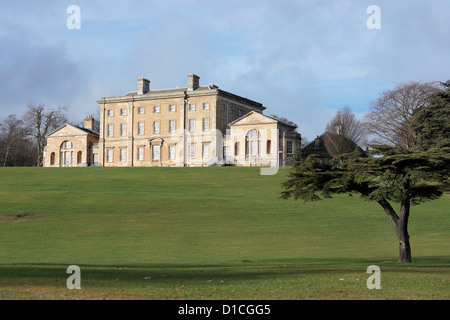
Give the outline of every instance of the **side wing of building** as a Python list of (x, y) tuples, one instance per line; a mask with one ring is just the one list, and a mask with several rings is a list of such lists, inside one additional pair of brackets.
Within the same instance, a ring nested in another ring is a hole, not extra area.
[(43, 163), (44, 167), (66, 167), (89, 166), (95, 165), (97, 161), (97, 146), (99, 137), (97, 133), (91, 129), (73, 126), (68, 124), (66, 124), (51, 133), (47, 136), (47, 145), (44, 151)]
[(277, 119), (254, 112), (250, 112), (242, 117), (230, 123), (230, 128), (225, 145), (226, 160), (228, 164), (233, 164), (243, 166), (286, 166), (292, 164), (294, 155), (297, 149), (299, 149), (301, 144), (301, 135), (297, 133), (294, 126), (283, 122)]

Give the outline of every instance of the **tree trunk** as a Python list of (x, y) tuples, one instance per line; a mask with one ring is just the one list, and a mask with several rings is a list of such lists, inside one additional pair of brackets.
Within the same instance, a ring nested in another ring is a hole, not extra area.
[[(411, 262), (411, 249), (410, 245), (409, 236), (407, 232), (407, 230), (399, 232), (398, 238), (399, 248), (399, 257), (398, 262), (401, 263), (407, 263)], [(405, 228), (406, 230), (406, 225)]]
[(395, 229), (397, 235), (399, 247), (399, 254), (398, 263), (406, 263), (411, 262), (411, 249), (409, 239), (409, 235), (407, 229), (410, 207), (410, 199), (406, 198), (401, 205), (400, 218), (387, 200), (382, 200), (378, 201), (388, 215)]
[(9, 154), (9, 148), (10, 150), (9, 144), (6, 148), (5, 156), (4, 159), (3, 163), (3, 167), (6, 167), (7, 162)]
[(37, 151), (37, 159), (36, 163), (37, 167), (42, 167), (43, 165), (43, 149), (40, 141), (38, 142)]
[[(410, 210), (410, 198), (406, 195), (401, 204), (400, 216), (398, 220), (397, 231), (398, 240), (399, 244), (399, 257), (398, 262), (402, 263), (406, 263), (411, 262), (411, 250), (408, 231), (407, 229)], [(408, 190), (404, 190), (404, 193), (407, 194)]]

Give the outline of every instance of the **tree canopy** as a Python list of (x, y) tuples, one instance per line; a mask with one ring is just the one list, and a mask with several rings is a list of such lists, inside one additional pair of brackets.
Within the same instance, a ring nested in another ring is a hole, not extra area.
[(447, 82), (442, 84), (445, 90), (438, 92), (431, 96), (429, 107), (418, 109), (413, 116), (411, 128), (417, 142), (417, 147), (423, 150), (426, 150), (433, 147), (450, 147), (450, 79)]

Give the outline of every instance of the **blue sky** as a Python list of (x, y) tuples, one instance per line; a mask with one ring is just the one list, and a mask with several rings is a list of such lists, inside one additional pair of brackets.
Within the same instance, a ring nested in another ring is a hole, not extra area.
[[(298, 131), (310, 140), (323, 132), (326, 124), (342, 106), (349, 106), (359, 117), (368, 111), (369, 102), (385, 90), (393, 88), (396, 84), (409, 81), (445, 81), (450, 79), (450, 0), (369, 1), (361, 0), (275, 0), (205, 1), (201, 0), (167, 1), (101, 0), (80, 1), (50, 0), (44, 1), (0, 0), (0, 120), (12, 113), (22, 115), (27, 104), (45, 104), (50, 107), (67, 106), (70, 121), (80, 122), (85, 115), (97, 112), (96, 100), (102, 97), (122, 95), (137, 88), (137, 79), (142, 76), (151, 80), (151, 88), (158, 89), (186, 86), (188, 73), (198, 73), (202, 85), (214, 83), (224, 90), (261, 102), (267, 107), (266, 114), (275, 114), (286, 117), (298, 124)], [(71, 30), (66, 27), (67, 9), (71, 5), (78, 5), (81, 11), (81, 30)], [(366, 22), (371, 15), (365, 12), (369, 5), (378, 5), (381, 11), (381, 29), (368, 30)]]

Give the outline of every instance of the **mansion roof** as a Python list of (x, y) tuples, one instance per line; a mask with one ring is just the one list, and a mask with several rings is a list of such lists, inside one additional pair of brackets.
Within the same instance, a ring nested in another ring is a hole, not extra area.
[(114, 102), (122, 102), (161, 99), (169, 98), (192, 97), (197, 96), (218, 95), (226, 98), (228, 97), (246, 104), (249, 104), (260, 110), (265, 110), (266, 108), (263, 104), (247, 98), (220, 89), (215, 85), (211, 84), (206, 86), (199, 86), (192, 89), (188, 87), (180, 87), (165, 89), (153, 89), (143, 93), (139, 93), (139, 91), (131, 91), (122, 96), (108, 97), (103, 97), (97, 101), (98, 104)]

